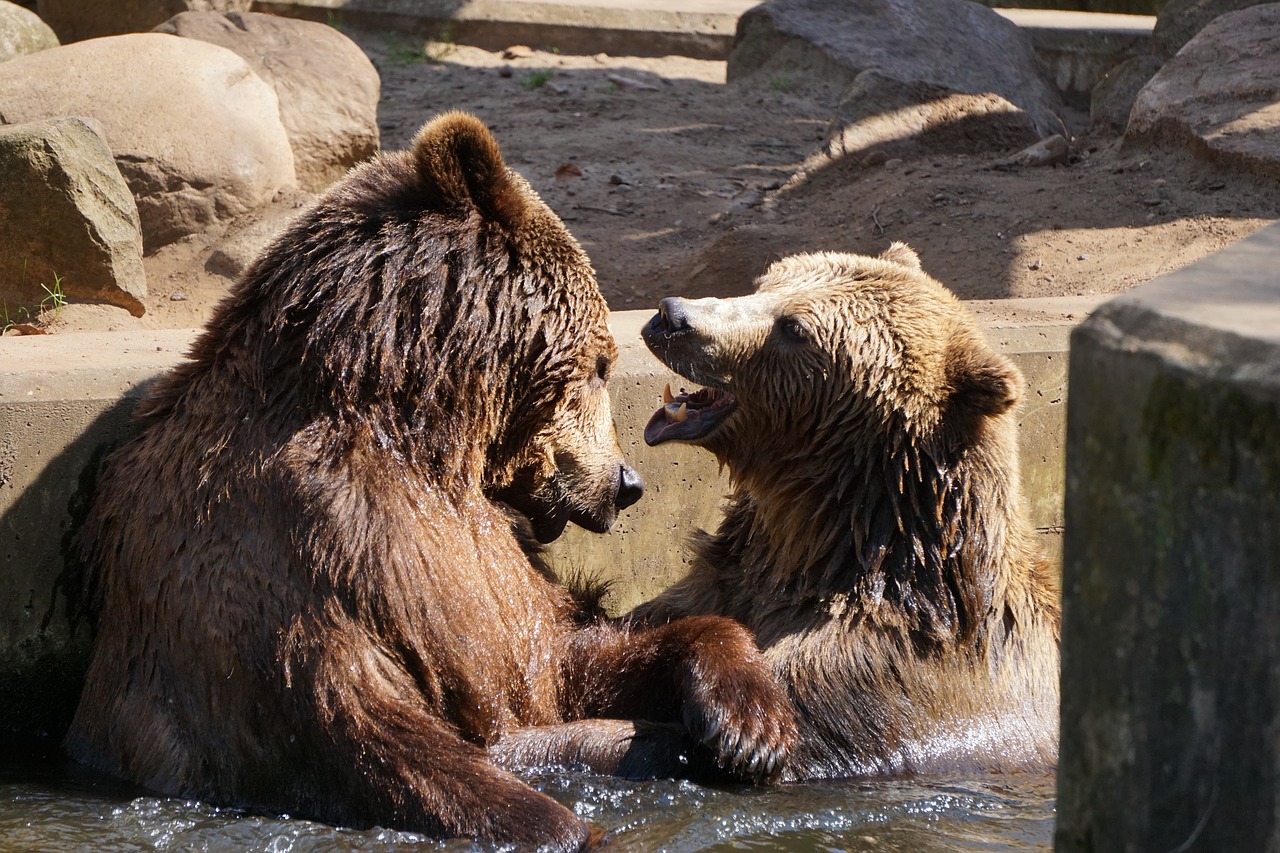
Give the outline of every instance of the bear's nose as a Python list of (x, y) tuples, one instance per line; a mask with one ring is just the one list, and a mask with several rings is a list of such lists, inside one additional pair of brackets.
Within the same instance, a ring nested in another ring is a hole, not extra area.
[(619, 488), (615, 500), (616, 508), (624, 509), (636, 503), (642, 496), (644, 487), (642, 480), (636, 471), (624, 463), (620, 467)]
[(689, 321), (684, 299), (676, 297), (669, 297), (661, 300), (658, 307), (658, 311), (665, 331), (671, 333), (687, 330), (689, 326)]

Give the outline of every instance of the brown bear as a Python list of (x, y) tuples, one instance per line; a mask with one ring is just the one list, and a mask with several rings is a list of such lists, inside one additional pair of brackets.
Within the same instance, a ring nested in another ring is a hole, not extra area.
[(640, 481), (620, 457), (605, 387), (616, 355), (604, 303), (585, 253), (524, 180), (506, 168), (494, 138), (475, 117), (450, 113), (425, 125), (409, 151), (376, 157), (329, 191), (262, 254), (222, 302), (185, 363), (157, 382), (137, 412), (140, 433), (110, 459), (78, 540), (97, 621), (91, 665), (66, 746), (75, 759), (162, 793), (356, 826), (376, 825), (573, 850), (599, 837), (583, 820), (495, 764), (566, 763), (627, 774), (663, 772), (686, 761), (750, 780), (775, 776), (794, 738), (793, 713), (744, 628), (721, 617), (701, 617), (637, 632), (589, 621), (530, 549), (558, 535), (568, 521), (602, 532), (640, 495)]
[(653, 624), (695, 614), (727, 615), (749, 626), (800, 715), (801, 737), (784, 776), (793, 779), (872, 775), (1052, 769), (1057, 760), (1059, 581), (1037, 552), (1020, 493), (1014, 410), (1024, 385), (1018, 370), (988, 345), (967, 308), (923, 270), (914, 251), (897, 242), (879, 258), (836, 253), (793, 256), (773, 264), (758, 280), (755, 294), (732, 299), (666, 299), (642, 333), (647, 345), (667, 366), (706, 388), (676, 396), (654, 414), (644, 433), (650, 446), (680, 440), (707, 448), (729, 472), (733, 491), (716, 534), (699, 534), (689, 575), (629, 615), (633, 624)]

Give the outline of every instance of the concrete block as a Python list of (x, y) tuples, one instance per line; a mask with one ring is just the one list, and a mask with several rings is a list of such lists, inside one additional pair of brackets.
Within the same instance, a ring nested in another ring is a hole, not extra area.
[(1149, 54), (1155, 16), (1032, 9), (999, 9), (1002, 15), (1024, 29), (1031, 40), (1046, 72), (1069, 105), (1088, 108), (1092, 90), (1112, 69), (1131, 58)]
[(76, 566), (69, 549), (74, 530), (86, 512), (99, 465), (109, 452), (132, 433), (130, 414), (149, 381), (178, 361), (193, 335), (189, 331), (124, 334), (101, 333), (0, 338), (0, 698), (0, 742), (62, 731), (69, 719), (79, 692), (88, 649), (88, 626), (71, 610), (68, 595), (76, 585)]
[[(709, 452), (673, 442), (652, 449), (643, 442), (642, 429), (659, 402), (665, 382), (678, 389), (687, 382), (652, 357), (640, 341), (639, 330), (652, 314), (648, 310), (613, 313), (611, 323), (622, 353), (612, 386), (615, 417), (623, 452), (646, 481), (646, 498), (623, 514), (612, 535), (600, 537), (572, 528), (550, 548), (551, 563), (565, 576), (583, 572), (611, 580), (612, 591), (605, 601), (613, 612), (623, 612), (657, 593), (686, 573), (689, 537), (700, 528), (714, 530), (721, 516), (720, 507), (730, 486)], [(1046, 554), (1056, 565), (1060, 557), (1064, 471), (1062, 445), (1066, 417), (1067, 343), (1069, 332), (1099, 300), (1093, 297), (970, 302), (993, 345), (1012, 359), (1024, 373), (1028, 386), (1020, 418), (1020, 450), (1024, 490)]]
[[(86, 509), (103, 459), (132, 433), (130, 414), (151, 380), (180, 361), (197, 332), (181, 331), (77, 334), (0, 338), (0, 741), (62, 731), (74, 706), (87, 651), (88, 627), (69, 607), (78, 569), (70, 553), (71, 538)], [(611, 383), (615, 418), (624, 452), (646, 481), (646, 498), (624, 513), (613, 533), (601, 537), (572, 527), (550, 550), (551, 562), (566, 576), (578, 573), (610, 580), (613, 589), (605, 603), (619, 613), (657, 593), (685, 573), (687, 539), (696, 529), (715, 527), (728, 483), (709, 453), (683, 445), (645, 446), (641, 433), (667, 382), (678, 389), (685, 381), (668, 370), (644, 349), (638, 333), (651, 311), (613, 313), (611, 323), (620, 345), (620, 360)], [(993, 342), (1016, 361), (1030, 381), (1022, 419), (1023, 475), (1036, 525), (1042, 529), (1047, 550), (1054, 554), (1061, 527), (1063, 407), (1068, 329), (1087, 313), (1091, 300), (1020, 300), (1021, 310), (1011, 310), (1008, 303), (973, 303)]]
[(1273, 225), (1222, 252), (1103, 304), (1072, 336), (1065, 515), (1061, 738), (1056, 845), (1058, 851), (1280, 850), (1280, 515), (1280, 288), (1274, 272), (1280, 260), (1280, 226)]

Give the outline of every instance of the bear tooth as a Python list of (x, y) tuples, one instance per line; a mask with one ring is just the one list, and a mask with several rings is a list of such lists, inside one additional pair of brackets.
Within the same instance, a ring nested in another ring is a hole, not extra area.
[(665, 386), (663, 396), (663, 402), (664, 406), (674, 401), (674, 399), (669, 382)]
[(685, 422), (689, 417), (687, 403), (681, 403), (681, 404), (675, 413), (675, 418), (677, 422)]

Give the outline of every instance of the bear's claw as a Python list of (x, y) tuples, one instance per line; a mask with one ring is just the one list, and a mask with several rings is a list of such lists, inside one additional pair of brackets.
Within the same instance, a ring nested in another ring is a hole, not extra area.
[(798, 736), (794, 709), (759, 659), (744, 661), (738, 672), (720, 673), (720, 679), (694, 689), (692, 700), (686, 704), (686, 725), (692, 736), (709, 749), (719, 767), (733, 775), (758, 783), (776, 780), (787, 763)]

